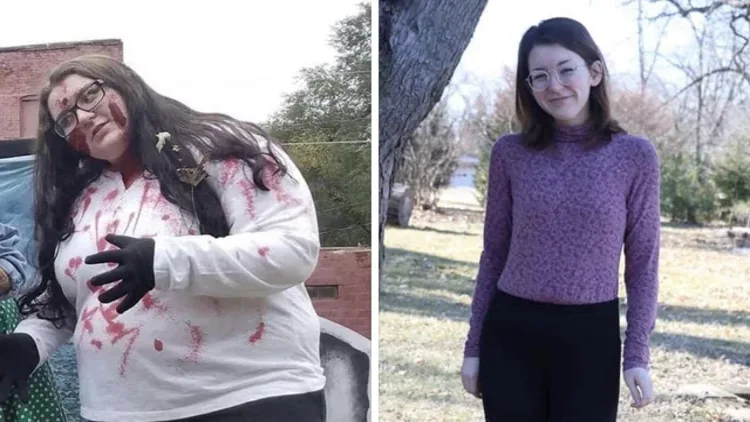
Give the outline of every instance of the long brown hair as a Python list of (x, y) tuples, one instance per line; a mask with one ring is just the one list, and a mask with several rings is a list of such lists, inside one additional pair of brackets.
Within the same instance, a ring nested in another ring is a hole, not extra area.
[[(148, 86), (139, 75), (126, 65), (109, 57), (92, 55), (80, 57), (64, 63), (53, 69), (40, 94), (39, 121), (36, 149), (34, 184), (35, 195), (34, 206), (35, 233), (38, 249), (39, 284), (20, 298), (22, 314), (28, 314), (37, 311), (40, 317), (60, 324), (75, 311), (64, 296), (54, 270), (54, 262), (58, 243), (67, 239), (75, 229), (71, 214), (72, 207), (85, 188), (100, 177), (108, 163), (80, 153), (54, 131), (54, 123), (47, 104), (51, 90), (68, 76), (74, 74), (96, 80), (102, 80), (104, 88), (116, 91), (124, 99), (130, 124), (128, 136), (130, 152), (139, 160), (142, 167), (157, 179), (164, 198), (194, 216), (200, 224), (200, 232), (217, 237), (228, 236), (229, 226), (218, 196), (208, 184), (203, 182), (194, 187), (180, 181), (177, 168), (198, 166), (192, 151), (197, 151), (210, 160), (237, 158), (246, 162), (252, 171), (252, 178), (258, 189), (269, 191), (263, 176), (266, 166), (281, 174), (286, 174), (286, 167), (269, 145), (270, 154), (262, 150), (256, 136), (264, 137), (271, 145), (275, 142), (255, 124), (240, 121), (222, 114), (198, 112), (171, 98), (161, 95)], [(160, 151), (156, 148), (155, 135), (160, 132), (170, 132), (172, 142), (180, 146), (177, 152), (167, 147)]]
[(610, 141), (613, 134), (625, 131), (612, 117), (608, 92), (608, 73), (606, 64), (601, 52), (588, 31), (582, 24), (572, 19), (559, 17), (545, 20), (527, 30), (519, 44), (516, 78), (516, 116), (522, 127), (523, 143), (532, 149), (543, 149), (554, 143), (555, 125), (554, 119), (538, 105), (526, 81), (530, 73), (528, 61), (531, 50), (538, 45), (557, 45), (574, 52), (583, 58), (588, 68), (597, 61), (601, 62), (602, 78), (600, 83), (591, 89), (588, 104), (590, 111), (589, 125), (591, 126), (591, 146)]

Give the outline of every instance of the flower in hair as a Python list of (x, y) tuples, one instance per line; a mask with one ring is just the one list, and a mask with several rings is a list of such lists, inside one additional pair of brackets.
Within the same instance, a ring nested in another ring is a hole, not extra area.
[(161, 152), (164, 146), (171, 138), (171, 136), (169, 132), (161, 132), (156, 134), (157, 141), (156, 143), (156, 147), (159, 152)]

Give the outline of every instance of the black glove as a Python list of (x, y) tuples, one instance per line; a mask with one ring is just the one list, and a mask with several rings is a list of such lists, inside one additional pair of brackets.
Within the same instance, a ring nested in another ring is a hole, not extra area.
[(9, 396), (13, 387), (15, 386), (19, 396), (24, 403), (28, 402), (29, 398), (29, 378), (36, 367), (39, 363), (40, 357), (35, 343), (33, 339), (30, 335), (23, 333), (13, 333), (11, 334), (0, 334), (0, 403), (5, 403)]
[(120, 280), (121, 282), (109, 290), (98, 296), (101, 303), (110, 303), (124, 296), (124, 300), (116, 307), (117, 312), (121, 314), (134, 306), (155, 286), (155, 278), (153, 270), (154, 253), (155, 243), (153, 239), (147, 238), (138, 238), (109, 234), (104, 238), (110, 243), (121, 248), (116, 250), (109, 250), (85, 257), (85, 264), (95, 264), (111, 262), (119, 263), (118, 267), (113, 270), (97, 275), (90, 280), (91, 285), (100, 286)]

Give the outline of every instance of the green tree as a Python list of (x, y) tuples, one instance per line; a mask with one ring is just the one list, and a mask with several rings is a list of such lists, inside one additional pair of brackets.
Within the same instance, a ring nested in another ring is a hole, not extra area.
[(700, 167), (690, 154), (679, 153), (662, 159), (661, 172), (661, 210), (663, 214), (669, 216), (671, 220), (695, 224), (710, 222), (717, 214), (717, 189), (712, 180), (701, 181)]
[(506, 67), (503, 73), (503, 83), (496, 92), (488, 95), (484, 94), (477, 97), (474, 102), (473, 113), (466, 121), (465, 134), (477, 139), (479, 161), (473, 178), (477, 199), (481, 206), (485, 207), (490, 157), (493, 146), (500, 136), (520, 132), (521, 128), (515, 116), (515, 71)]
[(714, 174), (714, 180), (724, 199), (722, 202), (723, 207), (730, 208), (737, 203), (750, 200), (750, 153), (747, 152), (745, 145), (750, 144), (750, 142), (737, 142), (735, 146), (728, 151), (717, 165)]
[(286, 96), (281, 108), (265, 125), (272, 136), (280, 141), (300, 168), (316, 200), (322, 246), (353, 246), (370, 244), (371, 177), (370, 173), (371, 143), (371, 5), (360, 3), (358, 13), (334, 24), (330, 44), (337, 53), (335, 63), (303, 69), (300, 76), (303, 88)]

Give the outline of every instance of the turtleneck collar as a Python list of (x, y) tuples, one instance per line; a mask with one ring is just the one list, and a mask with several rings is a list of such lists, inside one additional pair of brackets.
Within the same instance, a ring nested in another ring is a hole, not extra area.
[(555, 141), (560, 142), (571, 143), (584, 142), (588, 141), (591, 133), (592, 126), (589, 122), (577, 125), (555, 125)]

